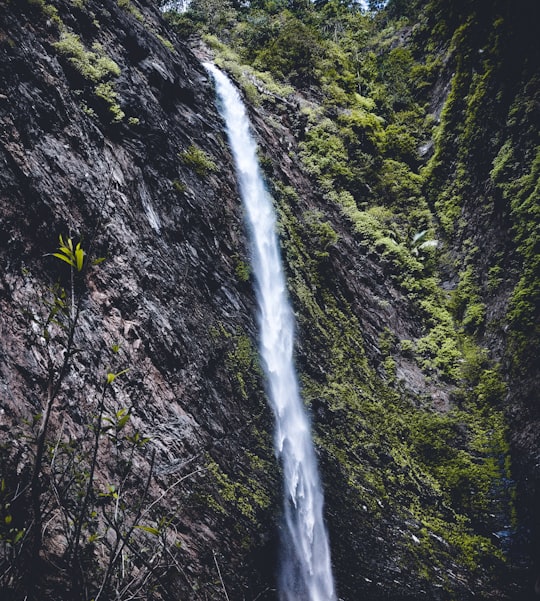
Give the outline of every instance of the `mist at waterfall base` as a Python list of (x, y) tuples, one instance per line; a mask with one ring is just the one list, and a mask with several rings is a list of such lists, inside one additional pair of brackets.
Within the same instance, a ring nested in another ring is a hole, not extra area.
[(282, 464), (284, 481), (284, 524), (282, 528), (278, 587), (280, 601), (335, 601), (336, 597), (331, 565), (328, 539), (323, 519), (323, 496), (309, 421), (301, 398), (293, 361), (294, 322), (288, 297), (276, 231), (276, 221), (272, 199), (266, 188), (257, 158), (255, 142), (250, 132), (250, 126), (244, 105), (237, 90), (227, 77), (212, 64), (204, 64), (215, 80), (220, 112), (225, 122), (230, 146), (233, 154), (240, 193), (247, 217), (252, 254), (252, 267), (255, 278), (259, 316), (260, 352), (267, 381), (269, 401), (275, 417), (275, 451)]

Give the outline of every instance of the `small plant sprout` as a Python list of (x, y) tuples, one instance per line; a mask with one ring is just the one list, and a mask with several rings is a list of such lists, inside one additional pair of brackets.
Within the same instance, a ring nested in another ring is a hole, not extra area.
[(113, 428), (117, 433), (125, 427), (129, 421), (131, 416), (128, 409), (124, 408), (118, 410), (113, 417), (105, 417), (104, 420), (108, 425), (103, 428), (105, 430)]
[(81, 247), (81, 243), (79, 242), (74, 246), (73, 240), (69, 237), (65, 242), (61, 234), (59, 237), (59, 243), (60, 241), (59, 251), (52, 254), (55, 257), (67, 263), (79, 272), (82, 271), (84, 263), (85, 252)]
[(125, 369), (120, 371), (121, 372), (113, 373), (111, 372), (107, 373), (106, 382), (107, 386), (113, 383), (117, 377), (118, 377), (124, 374), (129, 371), (129, 367)]
[(143, 437), (139, 431), (136, 431), (133, 435), (129, 435), (125, 438), (131, 443), (138, 448), (141, 448), (148, 443), (151, 439), (152, 438), (147, 437)]

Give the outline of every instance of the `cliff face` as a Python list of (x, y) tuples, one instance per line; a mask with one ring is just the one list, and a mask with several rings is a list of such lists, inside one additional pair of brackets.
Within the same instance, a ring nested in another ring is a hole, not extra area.
[[(109, 431), (100, 436), (94, 498), (122, 485), (123, 470), (131, 461), (121, 499), (134, 515), (149, 476), (151, 456), (155, 452), (150, 490), (142, 506), (147, 515), (136, 526), (155, 527), (163, 519), (177, 557), (164, 558), (151, 580), (161, 579), (161, 595), (181, 597), (196, 587), (193, 598), (219, 598), (214, 550), (241, 583), (244, 568), (250, 573), (249, 591), (261, 592), (253, 571), (240, 565), (254, 563), (247, 553), (262, 544), (257, 533), (240, 548), (246, 525), (223, 526), (228, 516), (207, 517), (207, 498), (216, 487), (211, 456), (217, 453), (221, 465), (249, 463), (259, 455), (268, 460), (270, 436), (262, 442), (254, 438), (253, 422), (267, 424), (265, 402), (251, 394), (259, 379), (239, 384), (235, 374), (252, 361), (253, 305), (251, 288), (235, 274), (245, 256), (244, 233), (230, 159), (206, 74), (192, 54), (174, 36), (175, 51), (155, 9), (117, 2), (6, 3), (1, 10), (1, 164), (2, 444), (5, 515), (14, 516), (2, 536), (12, 542), (11, 526), (31, 537), (31, 492), (28, 488), (36, 452), (36, 439), (51, 382), (61, 381), (48, 429), (40, 499), (47, 522), (39, 565), (29, 565), (18, 542), (3, 558), (3, 594), (22, 599), (27, 569), (44, 590), (60, 586), (49, 598), (60, 598), (73, 566), (67, 561), (75, 533), (73, 523), (81, 509), (99, 403), (107, 374), (129, 369), (106, 391), (105, 416), (115, 422), (128, 411), (131, 419), (121, 432), (150, 439), (146, 445), (137, 445), (131, 460), (128, 440), (114, 441)], [(53, 289), (58, 280), (71, 298), (70, 266), (54, 257), (59, 235), (79, 241), (87, 252), (88, 269), (76, 275), (73, 295), (81, 310), (73, 335), (76, 349), (65, 377), (59, 375), (67, 346), (68, 318), (61, 309), (56, 320), (63, 325), (45, 325), (57, 296)], [(105, 531), (112, 498), (101, 496), (107, 501), (101, 510), (92, 499), (95, 528), (85, 514), (84, 552), (102, 559), (114, 555), (114, 528)], [(85, 595), (92, 596), (104, 577), (103, 571), (85, 566)], [(183, 567), (168, 583), (166, 576), (176, 561)], [(147, 572), (149, 558), (132, 557), (133, 562)], [(92, 267), (89, 262), (102, 256), (106, 261)], [(138, 540), (139, 551), (154, 543)], [(49, 498), (52, 483), (60, 496)]]
[[(279, 469), (272, 453), (272, 427), (257, 356), (253, 298), (242, 217), (230, 157), (209, 79), (198, 60), (146, 1), (3, 1), (0, 19), (0, 88), (1, 341), (1, 541), (0, 589), (5, 598), (71, 598), (220, 599), (275, 600), (275, 543), (280, 511)], [(315, 127), (308, 117), (312, 103), (300, 95), (279, 96), (255, 78), (258, 106), (250, 109), (269, 185), (278, 207), (280, 235), (299, 330), (298, 361), (305, 401), (310, 407), (325, 489), (327, 516), (339, 594), (342, 599), (520, 599), (525, 582), (501, 541), (515, 536), (513, 493), (502, 401), (506, 393), (492, 358), (460, 333), (444, 306), (433, 255), (421, 255), (411, 240), (391, 241), (388, 232), (378, 232), (385, 207), (365, 210), (344, 194), (332, 196), (301, 163)], [(58, 258), (59, 235), (81, 245), (87, 254), (81, 271)], [(343, 112), (359, 141), (365, 125)], [(493, 335), (495, 351), (505, 343)], [(506, 302), (500, 295), (493, 310)]]
[(484, 307), (482, 320), (467, 326), (500, 364), (508, 386), (504, 402), (508, 421), (514, 477), (517, 484), (517, 511), (520, 516), (515, 543), (534, 558), (534, 574), (527, 575), (527, 590), (538, 590), (539, 542), (538, 491), (538, 367), (540, 292), (537, 264), (539, 255), (538, 176), (540, 146), (537, 125), (539, 113), (538, 69), (540, 54), (530, 22), (539, 17), (538, 7), (522, 2), (511, 8), (504, 3), (458, 3), (450, 15), (442, 3), (432, 1), (428, 15), (431, 27), (444, 15), (452, 26), (447, 31), (451, 38), (448, 68), (452, 73), (451, 84), (442, 115), (436, 152), (429, 166), (428, 189), (439, 215), (454, 213), (456, 220), (441, 227), (453, 260), (460, 319), (466, 322), (475, 305)]

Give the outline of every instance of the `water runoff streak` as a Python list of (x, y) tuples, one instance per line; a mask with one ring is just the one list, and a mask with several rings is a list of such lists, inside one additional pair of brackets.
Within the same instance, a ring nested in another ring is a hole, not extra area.
[(284, 476), (284, 527), (282, 531), (282, 554), (278, 588), (281, 601), (336, 601), (328, 541), (323, 519), (323, 496), (311, 434), (310, 424), (301, 399), (293, 361), (294, 322), (288, 297), (275, 226), (276, 222), (272, 199), (266, 188), (257, 159), (255, 142), (250, 132), (250, 124), (239, 93), (227, 77), (213, 65), (208, 63), (204, 65), (213, 76), (216, 86), (220, 111), (225, 121), (227, 132), (235, 163), (239, 188), (247, 216), (252, 250), (252, 266), (255, 277), (257, 298), (259, 307), (260, 351), (267, 379), (269, 399), (276, 421), (275, 450), (282, 463)]

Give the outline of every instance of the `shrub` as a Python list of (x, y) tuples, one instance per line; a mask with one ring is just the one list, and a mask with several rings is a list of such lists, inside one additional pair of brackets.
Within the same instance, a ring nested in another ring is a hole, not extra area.
[(193, 145), (178, 155), (182, 162), (187, 166), (194, 170), (197, 175), (201, 177), (204, 177), (210, 173), (218, 170), (217, 166), (207, 153), (201, 149)]
[(121, 71), (116, 62), (104, 54), (103, 48), (97, 43), (93, 45), (93, 51), (87, 51), (80, 39), (76, 34), (70, 33), (63, 33), (60, 40), (52, 44), (60, 53), (68, 57), (68, 62), (80, 72), (83, 77), (93, 82), (98, 82), (104, 79), (114, 76), (119, 76)]
[(122, 120), (126, 115), (117, 102), (117, 94), (111, 82), (104, 82), (98, 84), (95, 88), (95, 93), (97, 97), (102, 99), (107, 103), (109, 111), (112, 117), (112, 121), (116, 123)]

